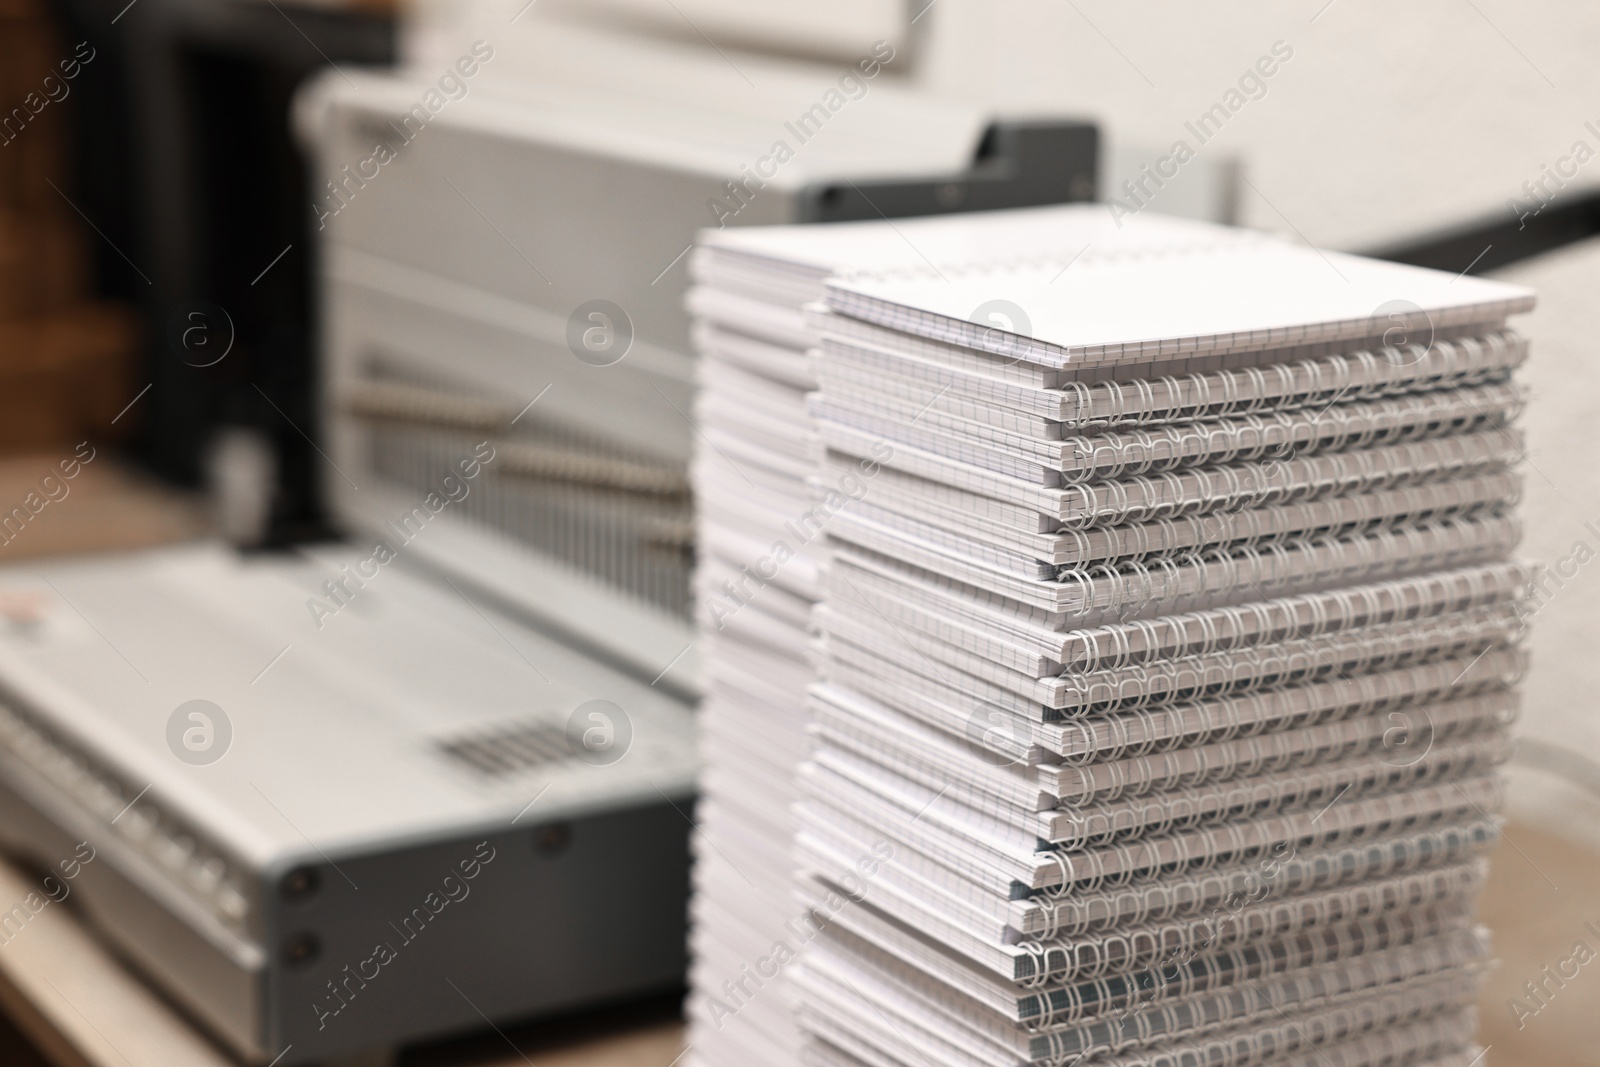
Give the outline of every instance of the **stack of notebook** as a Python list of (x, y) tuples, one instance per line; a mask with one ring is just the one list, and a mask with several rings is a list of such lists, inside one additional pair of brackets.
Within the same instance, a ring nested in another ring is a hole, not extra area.
[[(859, 478), (847, 479), (836, 497), (813, 501), (809, 483), (821, 468), (805, 395), (817, 387), (806, 357), (811, 341), (801, 309), (822, 298), (828, 277), (851, 269), (901, 270), (921, 265), (927, 252), (951, 265), (964, 264), (998, 241), (1017, 254), (1039, 254), (1118, 234), (1104, 212), (1048, 215), (1029, 211), (991, 213), (982, 232), (958, 218), (862, 224), (711, 231), (689, 261), (695, 284), (689, 295), (700, 374), (696, 416), (699, 432), (693, 470), (700, 550), (695, 587), (706, 695), (702, 705), (703, 772), (695, 871), (690, 1059), (705, 1064), (798, 1063), (800, 1038), (775, 945), (799, 946), (807, 906), (796, 902), (792, 848), (798, 767), (808, 750), (806, 690), (814, 675), (808, 644), (809, 611), (820, 595), (819, 569), (825, 528), (861, 489)], [(1214, 243), (1234, 235), (1192, 222), (1140, 219), (1123, 239), (1168, 248)]]
[[(1504, 319), (1532, 306), (1526, 290), (1325, 253), (1232, 231), (1157, 223), (1108, 231), (1102, 208), (1030, 211), (1032, 230), (978, 216), (924, 223), (743, 234), (739, 254), (709, 248), (719, 287), (764, 286), (782, 263), (824, 297), (806, 310), (814, 447), (810, 509), (825, 517), (826, 555), (812, 591), (816, 670), (793, 853), (802, 877), (787, 909), (720, 878), (727, 908), (788, 923), (769, 944), (696, 971), (700, 1018), (726, 1022), (712, 980), (748, 971), (781, 984), (801, 1026), (801, 1059), (818, 1064), (1470, 1064), (1474, 1057), (1472, 1001), (1488, 945), (1473, 922), (1520, 669), (1517, 604), (1528, 575), (1514, 563), (1518, 393), (1508, 378), (1526, 350)], [(738, 779), (709, 740), (713, 809), (752, 808), (784, 783)], [(760, 748), (766, 705), (742, 697), (725, 703), (721, 728)], [(697, 939), (722, 945), (721, 916), (702, 906)], [(886, 263), (862, 252), (897, 245), (917, 254)], [(785, 647), (792, 670), (775, 685), (806, 676), (798, 645)], [(728, 653), (725, 629), (710, 657), (715, 675)]]
[(798, 273), (750, 269), (731, 271), (702, 249), (692, 259), (695, 344), (700, 355), (696, 418), (699, 432), (691, 473), (696, 498), (699, 555), (695, 588), (705, 695), (701, 705), (702, 773), (695, 851), (691, 981), (691, 1062), (709, 1065), (798, 1062), (800, 1039), (791, 1002), (759, 965), (796, 913), (791, 842), (795, 829), (796, 767), (806, 751), (805, 692), (813, 673), (806, 656), (808, 616), (818, 593), (819, 534), (794, 525), (808, 506), (807, 478), (816, 464), (804, 396), (816, 387), (807, 367), (801, 305), (820, 296), (827, 270)]

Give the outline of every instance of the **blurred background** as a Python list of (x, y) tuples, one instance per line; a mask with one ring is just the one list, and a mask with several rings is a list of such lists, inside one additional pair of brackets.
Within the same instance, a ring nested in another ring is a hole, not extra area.
[[(1525, 555), (1563, 568), (1539, 600), (1508, 824), (1485, 907), (1502, 961), (1484, 998), (1485, 1041), (1498, 1064), (1600, 1063), (1600, 976), (1585, 972), (1534, 1018), (1517, 1023), (1506, 1002), (1600, 921), (1600, 627), (1590, 545), (1600, 547), (1600, 375), (1590, 357), (1600, 270), (1600, 9), (1566, 0), (1430, 0), (1401, 6), (1354, 0), (1125, 5), (1102, 0), (820, 0), (806, 5), (692, 0), (0, 0), (0, 563), (219, 537), (254, 552), (328, 543), (378, 525), (387, 505), (354, 489), (370, 477), (403, 495), (424, 488), (434, 447), (403, 436), (403, 423), (461, 426), (456, 400), (532, 411), (523, 459), (536, 496), (482, 504), (463, 543), (437, 549), (436, 566), (642, 677), (694, 694), (688, 578), (694, 548), (684, 469), (693, 439), (685, 254), (698, 226), (822, 221), (1079, 200), (1260, 228), (1311, 244), (1520, 282), (1539, 291), (1539, 309), (1517, 326), (1530, 336)], [(671, 1009), (642, 1008), (636, 1034), (584, 1044), (617, 1025), (522, 1034), (518, 1046), (588, 1062), (669, 1062), (679, 1049)], [(11, 1061), (96, 1062), (0, 952)], [(3, 524), (50, 467), (92, 453), (68, 498)], [(571, 343), (594, 304), (625, 337), (615, 373)], [(507, 1050), (462, 1046), (436, 1062), (493, 1062)]]

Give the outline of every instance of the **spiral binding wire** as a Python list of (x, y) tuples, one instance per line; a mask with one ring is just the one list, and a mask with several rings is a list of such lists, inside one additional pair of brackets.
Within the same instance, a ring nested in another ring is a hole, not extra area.
[[(1462, 1040), (1477, 1029), (1477, 1011), (1471, 1006), (1453, 1006), (1426, 1016), (1332, 1044), (1324, 1043), (1272, 1059), (1274, 1067), (1478, 1067), (1483, 1061), (1483, 1050)], [(797, 1019), (806, 1032), (807, 1044), (801, 1049), (801, 1062), (810, 1067), (893, 1067), (902, 1062), (870, 1042), (874, 1034), (884, 1050), (902, 1050), (907, 1043), (903, 1033), (876, 1016), (858, 1016), (846, 1023), (850, 1009), (864, 1010), (845, 992), (833, 1000), (821, 993), (822, 1005), (812, 1006), (803, 1000), (797, 1008)], [(1258, 1061), (1247, 1057), (1256, 1035), (1246, 1032), (1232, 1035), (1229, 1045), (1214, 1052), (1185, 1045), (1163, 1046), (1093, 1060), (1095, 1067), (1195, 1067), (1200, 1064), (1224, 1063), (1226, 1067), (1245, 1067)], [(1039, 1067), (1068, 1067), (1085, 1062), (1082, 1057), (1072, 1056), (1056, 1064), (1043, 1063)]]
[[(943, 781), (936, 767), (891, 751), (888, 758), (909, 780), (937, 793), (922, 814), (941, 803), (929, 824), (942, 825), (953, 816), (958, 826), (985, 822), (1038, 836), (1057, 850), (1073, 850), (1302, 809), (1319, 811), (1331, 804), (1431, 783), (1481, 776), (1504, 763), (1511, 753), (1502, 704), (1462, 701), (1292, 733), (1349, 733), (1345, 746), (1323, 743), (1302, 744), (1287, 758), (1265, 759), (1263, 750), (1294, 749), (1294, 745), (1260, 744), (1258, 738), (1209, 747), (1228, 750), (1223, 758), (1201, 754), (1206, 750), (1179, 750), (1197, 757), (1201, 770), (1154, 783), (1158, 773), (1138, 773), (1154, 761), (1149, 756), (1097, 768), (1117, 767), (1113, 788), (1087, 800), (1067, 799), (1041, 813), (954, 781)], [(870, 767), (825, 751), (812, 757), (819, 767), (847, 778)], [(1286, 735), (1267, 735), (1265, 741), (1280, 742)]]
[(1091, 1020), (1034, 1031), (1035, 1058), (1088, 1057), (1123, 1052), (1180, 1037), (1190, 1039), (1285, 1012), (1330, 1008), (1406, 989), (1459, 988), (1474, 959), (1431, 946), (1375, 952), (1359, 960), (1326, 964), (1316, 969), (1278, 978), (1274, 977), (1170, 1002), (1159, 1002), (1110, 1020)]
[(1203, 955), (1262, 940), (1283, 938), (1308, 930), (1378, 919), (1398, 927), (1397, 941), (1430, 936), (1464, 923), (1470, 915), (1471, 895), (1481, 883), (1481, 873), (1455, 866), (1290, 895), (1272, 896), (1221, 912), (1187, 915), (1140, 924), (1128, 924), (1071, 937), (1035, 938), (1017, 943), (1017, 983), (1026, 990), (1040, 991), (1068, 982), (1101, 979), (1112, 973), (1132, 969), (1171, 967)]
[[(1051, 843), (1058, 848), (1100, 847), (1115, 841), (1187, 830), (1228, 819), (1248, 818), (1299, 808), (1318, 810), (1337, 799), (1346, 800), (1434, 781), (1446, 781), (1487, 772), (1503, 763), (1510, 755), (1509, 740), (1496, 734), (1482, 741), (1462, 743), (1437, 743), (1413, 762), (1397, 763), (1380, 754), (1320, 764), (1306, 763), (1289, 770), (1229, 779), (1227, 787), (1209, 790), (1179, 787), (1162, 792), (1058, 809), (1063, 814)], [(1431, 738), (1436, 743), (1469, 726), (1448, 732), (1441, 728)]]
[[(1478, 336), (1436, 338), (1431, 346), (1386, 347), (1284, 360), (1259, 366), (1120, 380), (1064, 380), (1051, 389), (1013, 388), (1008, 395), (1011, 403), (1076, 429), (1141, 425), (1308, 407), (1319, 408), (1336, 402), (1360, 401), (1414, 392), (1502, 383), (1527, 357), (1527, 341), (1512, 330), (1497, 330)], [(816, 377), (825, 384), (836, 377), (838, 392), (849, 392), (863, 385), (927, 404), (932, 393), (947, 390), (959, 396), (1007, 389), (978, 369), (933, 366), (920, 377), (909, 377), (902, 361), (830, 330), (831, 319), (824, 322), (819, 355), (813, 360)]]
[(1071, 893), (1043, 894), (1031, 899), (1016, 925), (1021, 938), (1047, 942), (1127, 925), (1155, 923), (1201, 914), (1221, 905), (1227, 911), (1274, 896), (1285, 897), (1421, 871), (1462, 879), (1464, 888), (1477, 887), (1485, 875), (1484, 859), (1499, 834), (1495, 823), (1487, 819), (1476, 820), (1334, 847), (1269, 853), (1265, 858), (1249, 858), (1195, 872), (1145, 873), (1117, 885), (1092, 888), (1075, 887)]
[[(1380, 915), (1356, 921), (1349, 927), (1315, 928), (1263, 945), (1247, 944), (1180, 961), (1063, 986), (1023, 998), (1019, 1005), (1022, 1027), (1030, 1032), (1041, 1032), (1108, 1015), (1124, 1016), (1129, 1010), (1296, 972), (1348, 963), (1372, 952), (1379, 974), (1398, 963), (1398, 970), (1388, 971), (1397, 980), (1480, 963), (1488, 953), (1484, 937), (1464, 929), (1420, 941), (1412, 940), (1413, 932), (1388, 922)], [(1367, 984), (1376, 986), (1383, 980), (1373, 973)]]
[[(1497, 689), (1485, 694), (1430, 704), (1404, 703), (1398, 711), (1340, 719), (1264, 733), (1090, 763), (1062, 765), (1054, 776), (1055, 789), (1061, 805), (1088, 805), (1169, 790), (1191, 789), (1241, 776), (1278, 773), (1328, 760), (1392, 747), (1394, 763), (1425, 758), (1425, 752), (1400, 751), (1415, 743), (1425, 748), (1447, 737), (1504, 729), (1516, 718), (1517, 694)], [(1493, 755), (1501, 741), (1485, 742)]]
[[(1003, 409), (962, 410), (959, 414), (879, 397), (851, 395), (844, 403), (823, 392), (811, 394), (807, 403), (812, 416), (955, 457), (1009, 456), (1060, 471), (1073, 482), (1091, 476), (1112, 477), (1204, 463), (1220, 463), (1378, 445), (1441, 436), (1505, 424), (1520, 410), (1521, 392), (1509, 382), (1466, 389), (1443, 390), (1361, 402), (1331, 404), (1321, 409), (1304, 409), (1074, 433), (1054, 424), (1059, 440), (1049, 435), (1049, 426), (1006, 424)], [(976, 422), (961, 415), (981, 416)]]
[[(1174, 711), (1174, 706), (1243, 717), (1229, 722), (1245, 734), (1259, 733), (1245, 723), (1295, 723), (1294, 716), (1303, 698), (1319, 702), (1348, 699), (1356, 705), (1361, 686), (1396, 686), (1381, 703), (1444, 696), (1443, 689), (1430, 694), (1417, 688), (1422, 668), (1435, 667), (1462, 675), (1453, 687), (1459, 694), (1513, 683), (1525, 666), (1510, 640), (1470, 641), (1443, 648), (1420, 648), (1415, 656), (1396, 656), (1394, 662), (1371, 662), (1359, 670), (1346, 670), (1336, 661), (1291, 677), (1238, 670), (1229, 673), (1233, 683), (1180, 692), (1153, 684), (1144, 695), (1084, 712), (1059, 713), (1050, 705), (1072, 701), (1036, 693), (1020, 694), (966, 673), (931, 647), (916, 650), (920, 659), (909, 655), (883, 656), (827, 632), (817, 640), (824, 678), (866, 685), (863, 693), (891, 708), (906, 708), (909, 700), (920, 706), (907, 708), (910, 717), (936, 721), (971, 702), (1000, 724), (1010, 738), (1039, 744), (1053, 751), (1078, 751), (1105, 744), (1109, 735), (1131, 729), (1129, 746), (1150, 742), (1192, 717), (1188, 711)], [(1214, 657), (1274, 668), (1272, 657), (1256, 664), (1253, 650)], [(1131, 696), (1132, 681), (1119, 692)], [(1329, 717), (1316, 710), (1316, 722)], [(1382, 652), (1381, 640), (1372, 643)]]
[(1068, 382), (1060, 390), (1072, 399), (1065, 424), (1082, 427), (1101, 421), (1108, 425), (1172, 421), (1186, 416), (1248, 414), (1270, 406), (1281, 409), (1290, 404), (1313, 407), (1338, 400), (1353, 401), (1442, 387), (1461, 387), (1498, 382), (1527, 358), (1527, 341), (1512, 330), (1504, 330), (1477, 337), (1435, 341), (1431, 346), (1390, 347), (1292, 362), (1134, 381)]
[(1086, 625), (1077, 617), (1031, 610), (1007, 603), (973, 604), (968, 587), (941, 574), (901, 566), (872, 554), (840, 552), (822, 579), (828, 603), (838, 612), (849, 615), (858, 603), (868, 617), (906, 631), (924, 634), (973, 655), (1038, 678), (1064, 670), (1116, 669), (1175, 656), (1227, 651), (1263, 643), (1336, 634), (1364, 626), (1420, 622), (1440, 614), (1492, 604), (1510, 604), (1527, 595), (1533, 570), (1514, 561), (1474, 564), (1308, 592), (1296, 592), (1243, 603), (1189, 609), (1176, 605), (1163, 614)]
[(1059, 713), (1066, 718), (1093, 715), (1112, 709), (1145, 707), (1158, 702), (1191, 700), (1297, 684), (1336, 674), (1346, 675), (1391, 669), (1513, 644), (1519, 634), (1517, 613), (1512, 606), (1494, 606), (1440, 616), (1423, 621), (1323, 634), (1291, 640), (1153, 660), (1094, 670), (1065, 668), (1055, 677), (1062, 682)]
[[(1311, 969), (1357, 963), (1370, 953), (1382, 968), (1385, 963), (1403, 963), (1397, 979), (1480, 965), (1488, 953), (1487, 936), (1480, 930), (1446, 922), (1436, 931), (1397, 921), (1390, 914), (1398, 909), (1373, 900), (1359, 918), (1326, 926), (1310, 926), (1264, 943), (1250, 943), (1183, 953), (1140, 967), (1095, 978), (1072, 979), (1031, 990), (987, 979), (969, 980), (965, 992), (979, 996), (1000, 1017), (988, 1025), (1002, 1038), (1006, 1028), (1036, 1034), (1073, 1027), (1094, 1019), (1117, 1023), (1143, 1008), (1190, 999), (1261, 981), (1299, 980)], [(882, 979), (905, 984), (911, 994), (937, 1010), (950, 1008), (950, 991), (873, 939), (872, 931), (856, 932), (834, 925), (823, 932), (824, 943), (837, 946)], [(1420, 881), (1408, 878), (1385, 886), (1388, 891), (1408, 898), (1448, 900), (1469, 895), (1482, 883), (1483, 865), (1472, 862), (1426, 872)], [(1377, 986), (1381, 981), (1369, 971), (1366, 985)], [(1438, 884), (1437, 891), (1423, 885), (1429, 879)]]
[(1173, 556), (1058, 570), (1056, 584), (1078, 587), (1077, 607), (1068, 611), (1081, 617), (1099, 611), (1113, 611), (1122, 618), (1142, 614), (1158, 605), (1183, 611), (1183, 601), (1228, 590), (1249, 590), (1263, 599), (1293, 591), (1293, 587), (1338, 580), (1357, 582), (1400, 571), (1442, 569), (1480, 561), (1491, 551), (1497, 556), (1520, 540), (1520, 527), (1513, 516), (1497, 516), (1479, 522), (1455, 518), (1343, 536), (1319, 535), (1293, 537), (1259, 546), (1220, 547)]
[(1429, 438), (1370, 448), (1142, 475), (1123, 479), (1075, 483), (1067, 487), (1069, 516), (1062, 527), (1109, 526), (1135, 521), (1151, 521), (1191, 514), (1234, 510), (1356, 492), (1396, 488), (1448, 476), (1514, 465), (1521, 457), (1521, 439), (1511, 430), (1491, 430), (1440, 438)]
[(1036, 854), (1046, 864), (1032, 889), (1052, 895), (1127, 883), (1141, 872), (1185, 869), (1191, 871), (1209, 869), (1236, 857), (1259, 856), (1287, 842), (1299, 847), (1329, 846), (1373, 836), (1428, 826), (1499, 809), (1502, 786), (1497, 776), (1487, 775), (1441, 785), (1434, 785), (1332, 805), (1314, 817), (1303, 812), (1287, 812), (1256, 819), (1138, 839), (1075, 852), (1051, 849)]
[(1516, 648), (1488, 649), (1472, 659), (1455, 658), (1421, 663), (1384, 672), (1347, 676), (1297, 686), (1186, 703), (1124, 709), (1104, 716), (1066, 720), (1060, 724), (1060, 754), (1067, 765), (1079, 765), (1256, 735), (1268, 730), (1313, 725), (1421, 703), (1448, 695), (1461, 696), (1514, 684), (1526, 668), (1526, 657)]
[[(1160, 1034), (1184, 1033), (1178, 1048), (1191, 1049), (1188, 1061), (1236, 1067), (1327, 1043), (1345, 1041), (1470, 1003), (1478, 988), (1476, 975), (1459, 973), (1402, 984), (1398, 988), (1343, 997), (1293, 1017), (1272, 1012), (1272, 1004), (1258, 996), (1262, 1011), (1248, 1014), (1256, 1028), (1247, 1044), (1226, 1030), (1224, 1025), (1205, 1026), (1178, 1010), (1158, 1012), (1136, 1035), (1109, 1044), (1091, 1055), (1121, 1055), (1155, 1044)], [(1081, 1048), (1033, 1059), (1041, 1067), (1068, 1067), (1085, 1057)], [(1162, 1049), (1161, 1055), (1176, 1055), (1177, 1049)]]
[(975, 438), (978, 448), (1031, 461), (1060, 471), (1070, 483), (1097, 478), (1123, 478), (1203, 464), (1223, 464), (1370, 447), (1460, 434), (1508, 424), (1519, 413), (1525, 396), (1514, 383), (1504, 382), (1482, 386), (1433, 391), (1286, 411), (1280, 410), (1079, 433), (1063, 431), (1059, 440), (987, 424), (1001, 418), (984, 410), (960, 410), (954, 414), (926, 404), (903, 403), (870, 394), (852, 393), (845, 404), (824, 393), (812, 393), (807, 402), (813, 416), (961, 459)]
[(1197, 464), (1290, 458), (1294, 455), (1368, 447), (1447, 436), (1507, 423), (1522, 409), (1523, 392), (1510, 382), (1468, 390), (1451, 390), (1364, 401), (1335, 403), (1317, 411), (1249, 413), (1229, 418), (1089, 434), (1069, 439), (1073, 449), (1064, 471), (1071, 480), (1128, 477)]
[[(1240, 1042), (1252, 1037), (1257, 1015), (1275, 1024), (1281, 1019), (1321, 1030), (1330, 1019), (1355, 1020), (1360, 1030), (1393, 1022), (1386, 1009), (1370, 1011), (1393, 997), (1409, 998), (1419, 1015), (1445, 1013), (1465, 1002), (1476, 982), (1483, 950), (1465, 930), (1447, 928), (1432, 934), (1417, 925), (1411, 942), (1399, 937), (1394, 948), (1377, 950), (1365, 966), (1355, 958), (1336, 959), (1321, 972), (1306, 968), (1232, 981), (1179, 998), (1163, 998), (1147, 1005), (1055, 1025), (1051, 1030), (1023, 1027), (992, 1017), (975, 1022), (982, 1031), (1028, 1062), (1063, 1062), (1058, 1053), (1067, 1045), (1067, 1063), (1084, 1053), (1070, 1044), (1109, 1038), (1119, 1054), (1164, 1054), (1174, 1037), (1186, 1046), (1220, 1033)], [(899, 1049), (910, 1037), (881, 1010), (871, 1014), (862, 1001), (890, 992), (889, 1011), (905, 1020), (915, 1036), (927, 1024), (906, 1011), (917, 1006), (947, 1010), (947, 999), (895, 965), (874, 966), (874, 951), (851, 935), (830, 931), (803, 966), (803, 984), (837, 1009), (836, 1018), (864, 1011), (876, 1021), (888, 1022), (883, 1032)], [(1354, 946), (1366, 941), (1371, 925), (1350, 925), (1332, 932)], [(1280, 996), (1292, 1014), (1271, 1011)], [(1329, 1041), (1350, 1036), (1345, 1033), (1322, 1033)], [(1389, 1032), (1391, 1041), (1407, 1033), (1404, 1027)], [(1095, 1062), (1112, 1062), (1090, 1052)]]
[[(1097, 564), (1139, 563), (1203, 551), (1263, 546), (1303, 536), (1344, 537), (1410, 524), (1499, 516), (1512, 508), (1520, 495), (1522, 480), (1512, 471), (1498, 471), (1383, 489), (1137, 522), (1112, 527), (1070, 528), (1049, 534), (986, 538), (967, 520), (950, 522), (948, 517), (917, 518), (864, 501), (832, 519), (828, 532), (836, 540), (862, 544), (883, 551), (953, 554), (967, 562), (1015, 575), (1045, 577), (1063, 570), (1082, 570)], [(1064, 560), (1053, 569), (1047, 561)]]
[[(1073, 846), (1134, 830), (1185, 828), (1216, 817), (1296, 804), (1325, 804), (1335, 795), (1350, 798), (1388, 786), (1479, 773), (1501, 765), (1510, 753), (1505, 727), (1516, 717), (1517, 693), (1498, 689), (1480, 695), (1422, 705), (1404, 704), (1397, 710), (1085, 764), (1057, 764), (1028, 768), (1020, 757), (996, 751), (991, 761), (1016, 760), (1012, 766), (983, 771), (963, 763), (969, 756), (953, 737), (940, 747), (917, 747), (916, 737), (865, 731), (816, 704), (819, 721), (811, 730), (830, 747), (812, 758), (846, 777), (893, 772), (935, 795), (949, 810), (967, 809), (963, 823), (988, 822)], [(969, 724), (967, 746), (975, 748), (987, 741)]]
[[(1234, 761), (1293, 763), (1306, 748), (1334, 749), (1363, 742), (1359, 733), (1310, 729), (1386, 712), (1397, 715), (1414, 730), (1444, 730), (1457, 715), (1502, 725), (1515, 718), (1515, 698), (1505, 693), (1525, 668), (1525, 657), (1515, 649), (1501, 649), (1369, 674), (1307, 682), (1302, 685), (1116, 711), (1098, 716), (1040, 722), (1037, 710), (1030, 716), (981, 697), (969, 704), (946, 688), (951, 679), (938, 680), (888, 664), (862, 668), (832, 655), (825, 666), (826, 677), (904, 716), (959, 737), (965, 732), (968, 746), (992, 760), (1029, 768), (1053, 789), (1072, 797), (1080, 789), (1116, 786), (1144, 791), (1145, 765), (1162, 768), (1148, 773), (1166, 781), (1202, 779), (1213, 762), (1224, 775), (1234, 773)], [(1482, 706), (1461, 702), (1483, 691), (1489, 695)], [(1440, 725), (1430, 726), (1428, 716), (1438, 716)], [(1451, 700), (1436, 708), (1430, 701)]]
[[(1065, 669), (1046, 681), (1006, 669), (963, 650), (928, 640), (917, 646), (883, 645), (896, 634), (874, 615), (821, 607), (814, 614), (822, 655), (863, 670), (896, 676), (906, 672), (948, 685), (952, 690), (1018, 714), (1051, 722), (1164, 703), (1189, 701), (1280, 688), (1340, 675), (1381, 671), (1513, 645), (1522, 636), (1514, 607), (1498, 606), (1430, 618), (1416, 623), (1363, 628), (1166, 659), (1156, 659), (1092, 671)], [(927, 656), (932, 656), (940, 668), (931, 671)]]
[[(1460, 1067), (1472, 1067), (1481, 1061), (1481, 1054), (1441, 1061), (1433, 1057), (1459, 1049), (1463, 1035), (1476, 1030), (1476, 1009), (1468, 1005), (1455, 1004), (1428, 1015), (1332, 1043), (1331, 1037), (1313, 1043), (1296, 1039), (1290, 1049), (1311, 1048), (1279, 1056), (1282, 1025), (1266, 1032), (1241, 1034), (1229, 1040), (1217, 1040), (1197, 1049), (1188, 1043), (1096, 1060), (1096, 1067), (1193, 1067), (1197, 1064), (1218, 1067), (1247, 1067), (1273, 1055), (1275, 1067)], [(1038, 1067), (1069, 1067), (1078, 1057), (1068, 1057), (1065, 1062), (1042, 1064)]]
[(1074, 631), (1063, 661), (1065, 670), (1115, 670), (1165, 656), (1208, 655), (1272, 641), (1299, 638), (1316, 639), (1364, 626), (1411, 625), (1432, 617), (1512, 602), (1525, 595), (1532, 572), (1526, 566), (1506, 563), (1437, 571), (1421, 575), (1157, 617), (1106, 624)]

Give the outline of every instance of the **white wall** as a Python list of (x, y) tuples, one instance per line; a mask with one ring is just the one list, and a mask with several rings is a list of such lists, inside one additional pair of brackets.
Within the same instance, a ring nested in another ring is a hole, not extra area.
[[(707, 64), (720, 65), (743, 46), (814, 55), (851, 55), (880, 34), (910, 44), (896, 68), (913, 67), (912, 82), (927, 91), (1018, 113), (1065, 111), (1099, 119), (1108, 142), (1107, 161), (1113, 173), (1156, 160), (1180, 137), (1197, 149), (1197, 159), (1151, 208), (1193, 214), (1215, 200), (1213, 171), (1239, 161), (1248, 185), (1241, 185), (1236, 220), (1338, 248), (1368, 249), (1486, 215), (1510, 220), (1509, 198), (1529, 199), (1522, 187), (1567, 156), (1578, 139), (1600, 153), (1600, 6), (1572, 0), (1211, 0), (833, 0), (797, 7), (789, 0), (537, 0), (406, 0), (408, 37), (436, 35), (474, 9), (478, 33), (497, 38), (534, 33), (539, 23), (581, 15), (595, 24), (645, 26), (699, 47), (704, 32), (720, 40), (724, 58), (707, 49)], [(1265, 96), (1245, 103), (1204, 146), (1184, 126), (1218, 101), (1279, 41), (1294, 53), (1266, 83)], [(1600, 185), (1599, 157), (1579, 169), (1567, 189)], [(730, 94), (751, 88), (735, 80)]]
[[(1531, 341), (1531, 361), (1519, 376), (1532, 393), (1523, 422), (1526, 444), (1523, 554), (1553, 569), (1538, 594), (1528, 643), (1534, 660), (1524, 690), (1525, 711), (1519, 733), (1571, 751), (1592, 762), (1600, 759), (1600, 363), (1595, 357), (1600, 328), (1600, 304), (1594, 296), (1600, 273), (1600, 240), (1591, 240), (1499, 272), (1496, 276), (1535, 288), (1540, 306), (1517, 325)], [(1559, 777), (1540, 772), (1517, 775), (1513, 810), (1554, 816), (1548, 825), (1563, 832), (1583, 831), (1600, 846), (1600, 810), (1595, 797), (1559, 787)], [(1573, 819), (1582, 804), (1587, 817)]]
[[(940, 0), (924, 20), (930, 26), (918, 78), (928, 88), (1010, 109), (1072, 109), (1099, 118), (1114, 145), (1166, 147), (1279, 39), (1295, 54), (1268, 83), (1267, 95), (1247, 103), (1200, 153), (1241, 156), (1249, 183), (1241, 198), (1239, 221), (1337, 247), (1364, 249), (1488, 212), (1511, 217), (1505, 202), (1581, 138), (1600, 152), (1600, 137), (1583, 129), (1585, 119), (1600, 121), (1600, 6), (1565, 0), (1336, 0), (1312, 21), (1328, 0), (1233, 0), (1200, 4), (1178, 0)], [(1578, 181), (1600, 185), (1600, 158), (1580, 170)]]

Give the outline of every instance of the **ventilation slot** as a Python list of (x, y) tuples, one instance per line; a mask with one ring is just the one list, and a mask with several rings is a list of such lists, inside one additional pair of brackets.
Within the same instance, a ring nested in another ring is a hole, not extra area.
[(559, 726), (546, 722), (521, 724), (442, 743), (439, 748), (450, 757), (484, 775), (495, 778), (520, 773), (552, 763), (572, 759), (573, 755), (564, 730)]

